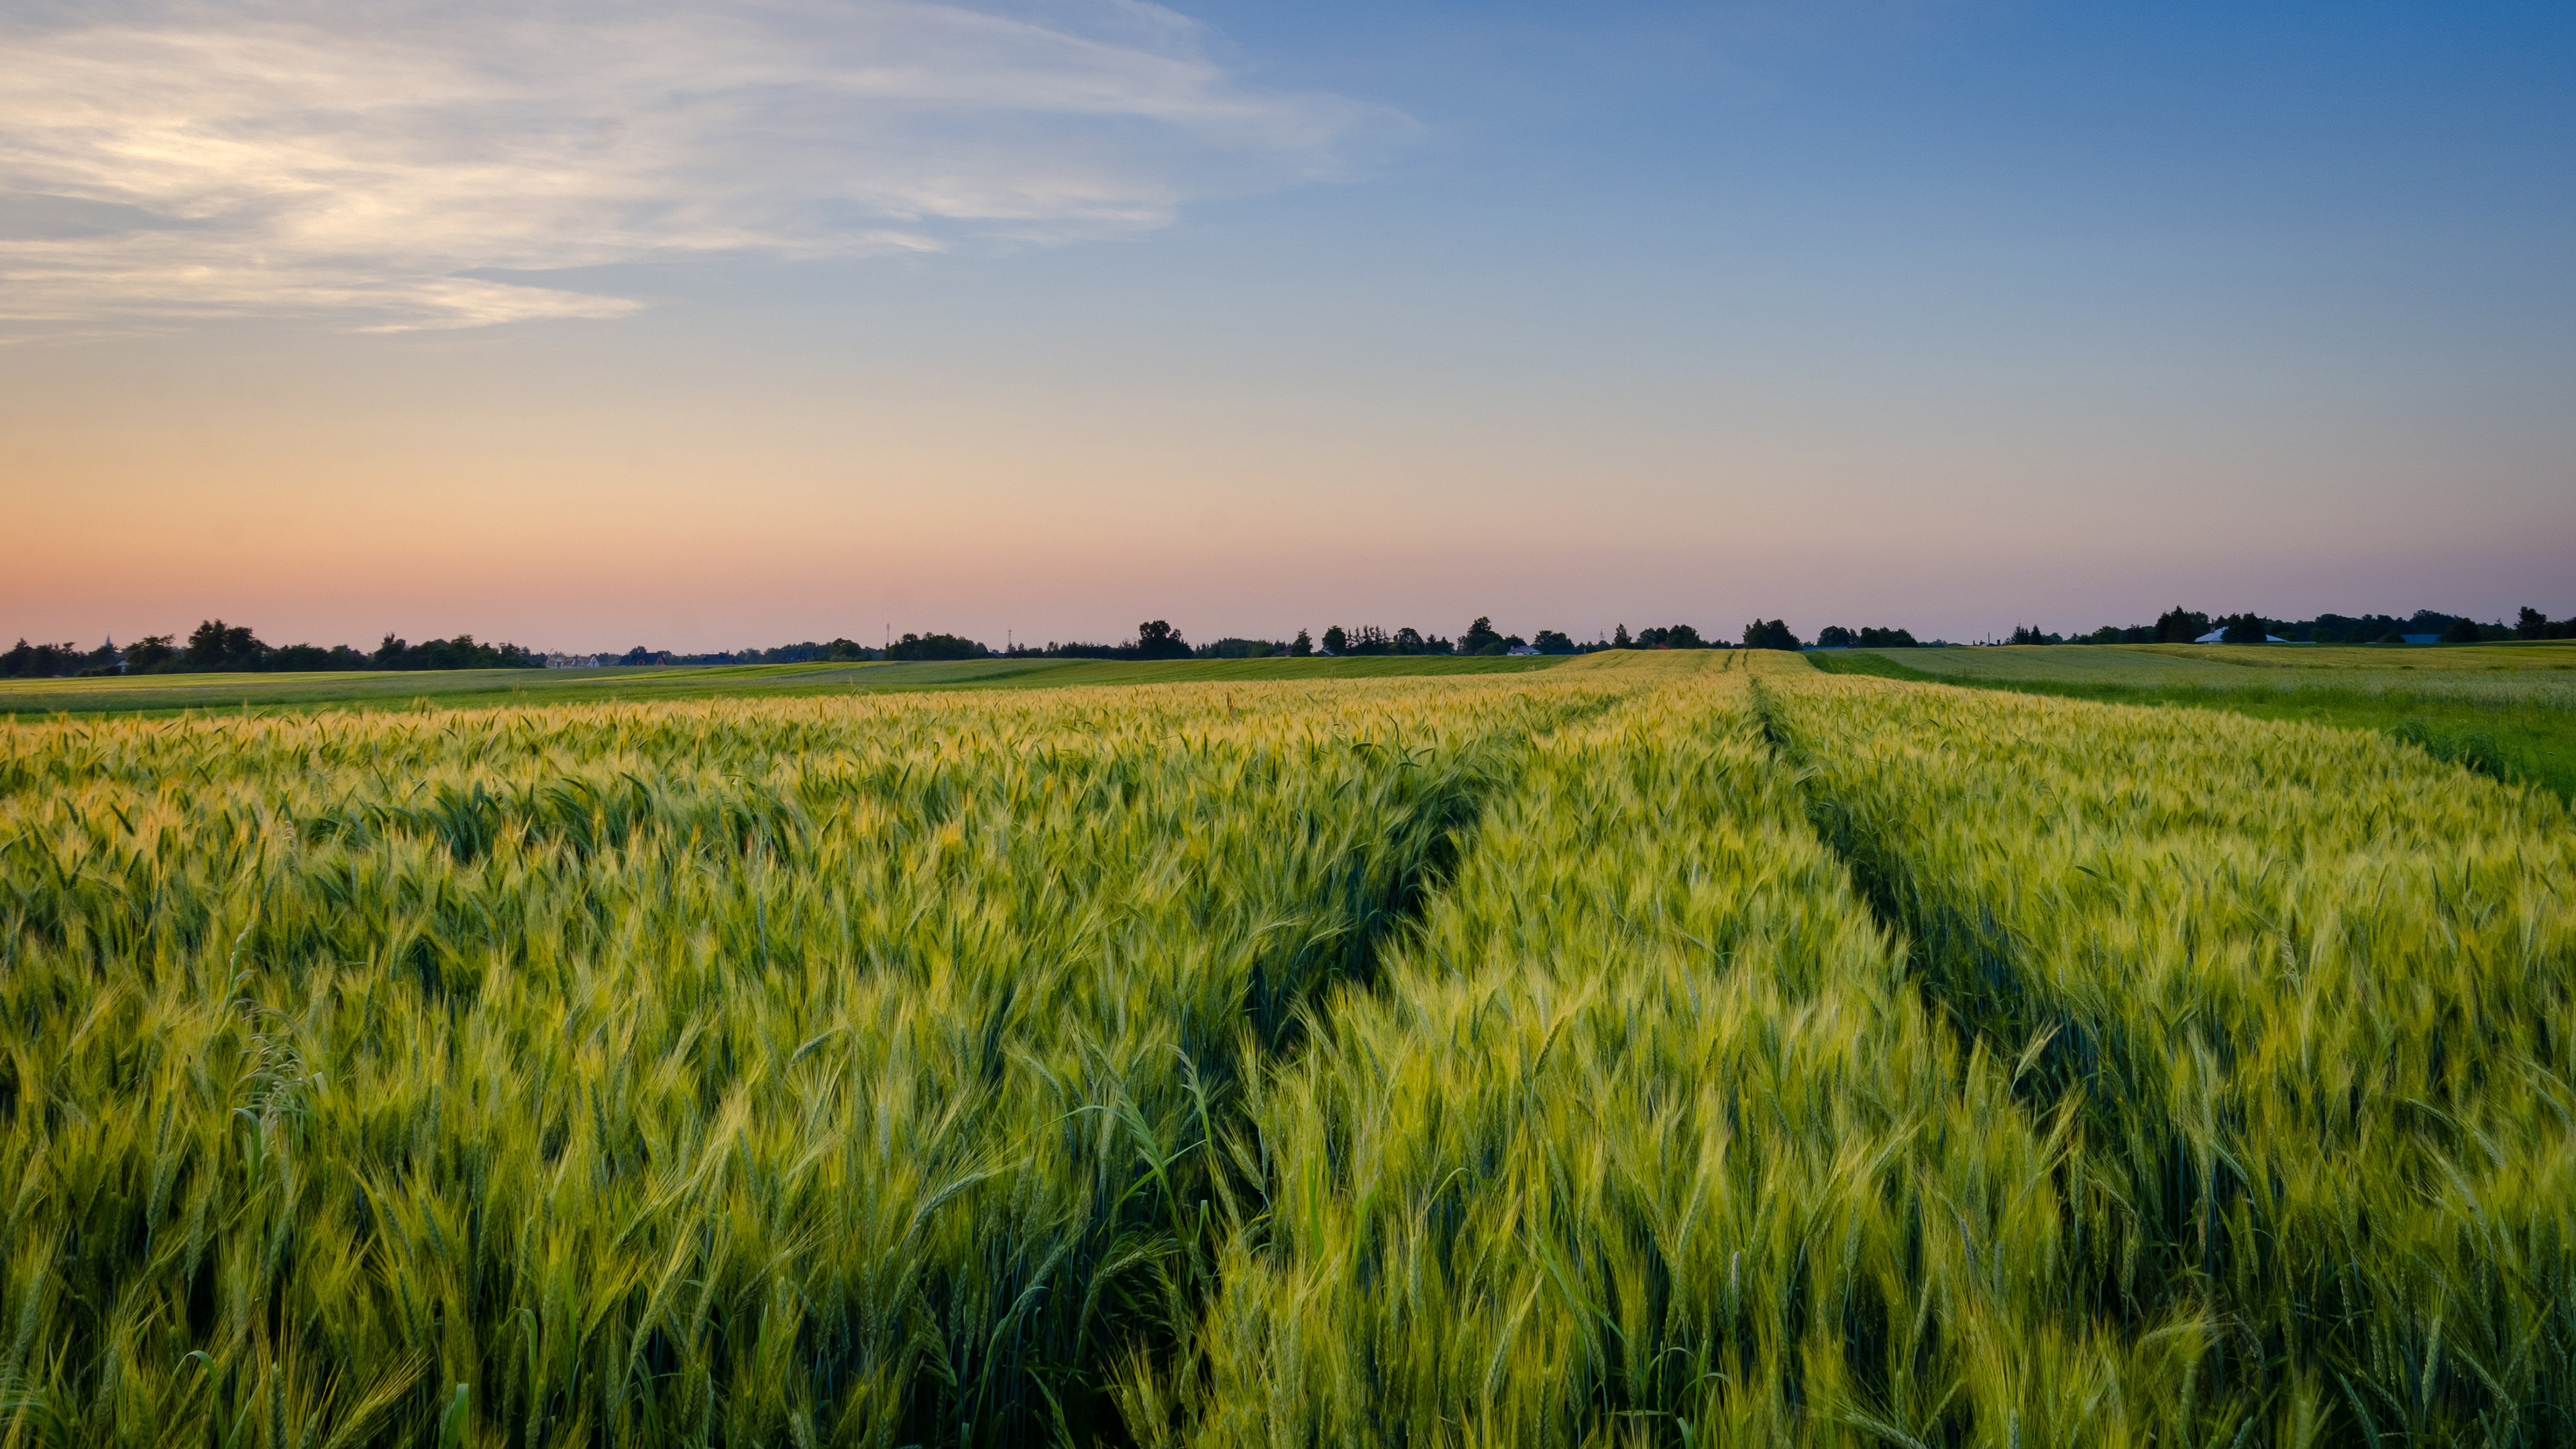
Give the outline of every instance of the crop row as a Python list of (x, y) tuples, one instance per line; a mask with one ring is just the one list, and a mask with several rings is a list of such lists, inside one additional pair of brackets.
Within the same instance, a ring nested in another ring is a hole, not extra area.
[(2145, 1372), (2055, 1308), (2075, 1246), (2055, 1196), (2069, 1122), (2034, 1122), (2010, 1096), (2009, 1064), (1966, 1049), (1921, 1007), (1893, 942), (1807, 825), (1795, 775), (1773, 759), (1741, 674), (1664, 690), (1539, 744), (1516, 790), (1496, 801), (1457, 879), (1372, 988), (1338, 987), (1326, 1042), (1274, 1075), (1250, 1113), (1274, 1188), (1266, 1220), (1233, 1251), (1210, 1322), (1202, 1442), (1220, 1444), (1847, 1442), (1859, 1435), (2056, 1442), (2055, 1428), (2120, 1414), (2093, 1386)]
[(2318, 1405), (2355, 1441), (2561, 1443), (2576, 1437), (2576, 863), (2568, 812), (2548, 793), (2495, 786), (2370, 734), (2193, 711), (2116, 708), (1853, 679), (1783, 675), (1764, 703), (1772, 730), (1807, 771), (1813, 817), (1915, 948), (1924, 990), (1964, 1031), (1992, 1044), (2028, 1043), (2023, 1095), (2035, 1110), (2079, 1113), (2088, 1179), (2070, 1210), (2119, 1224), (2121, 1251), (2085, 1268), (2080, 1297), (2088, 1319), (2134, 1337), (2184, 1319), (2204, 1345), (2188, 1413), (2219, 1425), (2286, 1403)]

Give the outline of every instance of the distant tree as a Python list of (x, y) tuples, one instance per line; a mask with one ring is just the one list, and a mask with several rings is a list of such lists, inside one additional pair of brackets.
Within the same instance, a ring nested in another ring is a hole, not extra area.
[(1185, 659), (1191, 657), (1191, 649), (1180, 633), (1166, 621), (1155, 620), (1139, 624), (1136, 643), (1137, 657), (1141, 659)]
[(2546, 639), (2549, 621), (2545, 613), (2527, 605), (2520, 608), (2514, 630), (2516, 637), (2527, 640)]
[(19, 678), (47, 678), (76, 672), (75, 662), (83, 655), (74, 643), (30, 645), (22, 636), (15, 646), (0, 655), (0, 677)]
[(1479, 615), (1457, 641), (1457, 651), (1463, 654), (1478, 654), (1487, 652), (1487, 646), (1502, 643), (1502, 635), (1492, 627), (1489, 617)]
[(1389, 652), (1400, 655), (1418, 655), (1426, 652), (1426, 639), (1420, 632), (1409, 626), (1403, 626), (1398, 629), (1389, 641), (1390, 647)]
[(143, 636), (129, 644), (123, 652), (125, 665), (129, 672), (153, 672), (168, 668), (180, 655), (171, 635)]
[(2482, 638), (2479, 626), (2469, 619), (2463, 618), (2455, 621), (2442, 632), (2441, 641), (2446, 644), (2477, 643)]
[(1541, 629), (1533, 635), (1534, 646), (1541, 654), (1573, 654), (1576, 647), (1570, 636), (1561, 631)]
[(834, 661), (857, 661), (873, 658), (873, 651), (849, 639), (836, 637), (830, 644), (825, 658)]
[(992, 652), (985, 644), (960, 636), (943, 633), (919, 635), (908, 632), (886, 649), (886, 657), (890, 660), (920, 662), (990, 658)]
[(181, 667), (193, 672), (257, 670), (268, 651), (247, 626), (227, 626), (222, 620), (205, 620), (192, 632), (184, 649)]
[(2209, 631), (2210, 621), (2206, 613), (2187, 611), (2178, 606), (2158, 617), (2154, 643), (2184, 643), (2193, 642)]
[[(389, 670), (439, 670), (543, 667), (543, 658), (515, 644), (487, 645), (474, 640), (471, 635), (461, 633), (450, 639), (434, 639), (414, 646), (392, 634), (385, 635), (373, 655), (359, 656), (355, 650), (346, 651), (345, 659), (363, 659), (363, 663), (345, 666)], [(619, 663), (669, 663), (669, 654), (657, 654), (638, 647)]]
[(1291, 642), (1288, 652), (1292, 657), (1312, 657), (1314, 650), (1314, 646), (1307, 629), (1301, 628)]
[(1337, 656), (1347, 653), (1349, 642), (1344, 630), (1338, 625), (1328, 626), (1322, 637), (1321, 644), (1326, 653)]
[(295, 644), (273, 648), (266, 657), (263, 667), (277, 672), (312, 672), (366, 669), (369, 663), (367, 656), (346, 645), (326, 647), (309, 644)]
[(1272, 641), (1228, 637), (1197, 646), (1193, 652), (1195, 657), (1205, 659), (1231, 659), (1262, 658), (1283, 652), (1284, 647)]
[(1783, 620), (1776, 619), (1766, 622), (1758, 619), (1744, 628), (1742, 641), (1745, 648), (1795, 651), (1800, 648), (1799, 641)]
[(1611, 648), (1624, 649), (1632, 647), (1633, 642), (1624, 624), (1623, 622), (1615, 627), (1614, 633), (1610, 643)]
[(2257, 644), (2265, 642), (2268, 636), (2262, 620), (2251, 613), (2239, 613), (2217, 621), (2222, 627), (2221, 642), (2228, 644)]
[(1858, 634), (1858, 642), (1861, 647), (1880, 648), (1900, 647), (1905, 648), (1921, 647), (1915, 637), (1908, 631), (1902, 628), (1881, 628), (1863, 627)]
[(453, 638), (432, 640), (415, 647), (412, 662), (414, 667), (433, 669), (453, 669), (471, 667), (478, 647), (470, 634), (459, 634)]
[(2405, 642), (2401, 632), (2394, 630), (2390, 630), (2382, 635), (2376, 642), (2383, 644), (2401, 644)]
[(1826, 626), (1819, 631), (1817, 642), (1819, 648), (1851, 648), (1858, 643), (1858, 637), (1852, 630), (1842, 626)]

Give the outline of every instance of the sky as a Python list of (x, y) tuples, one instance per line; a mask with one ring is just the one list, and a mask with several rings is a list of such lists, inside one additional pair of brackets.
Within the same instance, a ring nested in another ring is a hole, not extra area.
[(991, 641), (1117, 640), (1160, 618), (1197, 640), (1361, 625), (1599, 632), (1679, 622), (1729, 637), (1756, 616), (1962, 639), (2150, 621), (2157, 612), (2576, 612), (2576, 9), (2540, 4), (1477, 3), (1063, 0), (1013, 4), (17, 0), (0, 29), (0, 635), (95, 644), (227, 619), (279, 644), (471, 635), (544, 649), (723, 649), (939, 629)]

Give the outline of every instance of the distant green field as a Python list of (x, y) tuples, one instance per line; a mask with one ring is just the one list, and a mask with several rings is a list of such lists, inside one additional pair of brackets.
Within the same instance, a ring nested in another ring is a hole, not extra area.
[(1852, 673), (2122, 703), (2214, 708), (2259, 718), (2310, 721), (2378, 730), (2419, 745), (2433, 755), (2500, 778), (2528, 780), (2576, 800), (2576, 644), (2545, 643), (2464, 646), (2032, 646), (1962, 649), (1812, 651), (1807, 660), (1827, 673)]
[(421, 704), (434, 706), (517, 705), (980, 688), (1013, 688), (1517, 673), (1556, 666), (1562, 657), (1369, 657), (1132, 662), (1035, 659), (900, 663), (616, 667), (566, 670), (487, 670), (273, 674), (175, 674), (0, 682), (0, 715), (105, 714), (172, 714), (188, 710), (406, 709)]
[(2360, 693), (2576, 708), (2576, 643), (2551, 643), (2463, 646), (2317, 646), (2299, 645), (2021, 646), (1873, 651), (1929, 678), (1972, 683), (2078, 683), (2160, 688), (2306, 690), (2325, 686)]

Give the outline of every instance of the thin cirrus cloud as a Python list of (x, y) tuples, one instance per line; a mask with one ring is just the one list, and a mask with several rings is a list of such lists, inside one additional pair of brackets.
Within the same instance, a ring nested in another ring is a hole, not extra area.
[(624, 314), (636, 302), (509, 275), (711, 255), (812, 258), (1078, 239), (1163, 226), (1191, 198), (1252, 192), (1343, 175), (1409, 124), (1393, 111), (1328, 94), (1262, 91), (1213, 60), (1192, 21), (1134, 0), (1073, 0), (1000, 12), (882, 0), (636, 6), (581, 0), (530, 7), (407, 4), (83, 6), (0, 26), (0, 316), (20, 324), (318, 313), (388, 330)]

